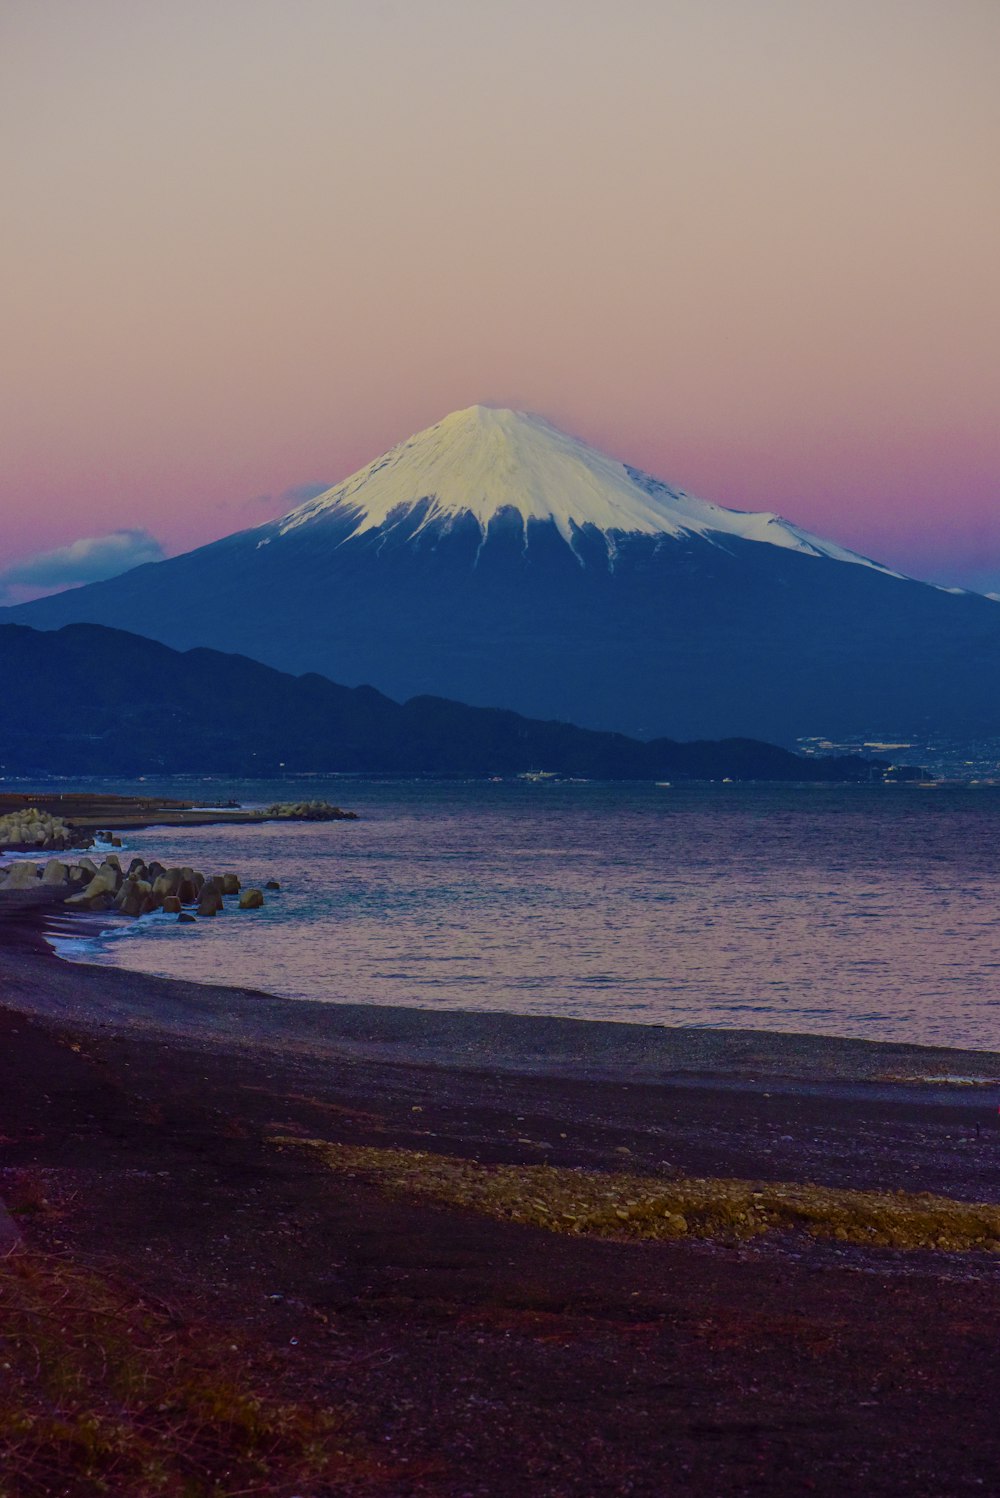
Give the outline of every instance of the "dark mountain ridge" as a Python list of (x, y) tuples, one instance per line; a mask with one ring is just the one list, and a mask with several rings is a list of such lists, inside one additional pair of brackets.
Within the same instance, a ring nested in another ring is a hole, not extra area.
[(346, 688), (313, 673), (296, 678), (241, 656), (200, 648), (181, 653), (144, 637), (96, 625), (71, 625), (51, 633), (11, 624), (0, 626), (0, 765), (5, 775), (212, 773), (267, 776), (284, 771), (504, 775), (543, 770), (566, 775), (615, 779), (665, 779), (669, 778), (862, 781), (880, 777), (886, 763), (855, 758), (803, 759), (775, 746), (749, 739), (680, 743), (669, 740), (645, 742), (553, 721), (534, 721), (509, 711), (470, 707), (438, 698), (420, 696), (400, 705), (370, 687)]

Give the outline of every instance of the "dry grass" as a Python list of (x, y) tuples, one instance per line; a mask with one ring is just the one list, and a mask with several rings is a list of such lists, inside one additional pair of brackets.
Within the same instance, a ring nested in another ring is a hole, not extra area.
[(181, 1325), (169, 1313), (55, 1258), (24, 1252), (0, 1260), (0, 1498), (84, 1498), (123, 1493), (132, 1498), (213, 1498), (295, 1492), (322, 1478), (358, 1470), (341, 1422), (334, 1410), (278, 1400), (259, 1390), (243, 1356), (209, 1328)]
[(609, 1174), (541, 1165), (484, 1165), (457, 1158), (416, 1151), (345, 1146), (314, 1139), (280, 1137), (275, 1143), (313, 1150), (331, 1170), (368, 1176), (386, 1189), (475, 1210), (498, 1219), (541, 1227), (555, 1232), (621, 1239), (673, 1239), (681, 1237), (748, 1239), (767, 1233), (797, 1230), (819, 1238), (906, 1250), (922, 1249), (1000, 1251), (1000, 1207), (923, 1194), (866, 1192), (797, 1184), (717, 1179), (680, 1179), (667, 1182), (628, 1174)]

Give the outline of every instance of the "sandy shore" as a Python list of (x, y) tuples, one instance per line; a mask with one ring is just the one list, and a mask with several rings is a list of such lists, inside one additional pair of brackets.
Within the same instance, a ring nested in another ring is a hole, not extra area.
[[(1000, 1430), (995, 1419), (1000, 1271), (995, 1255), (879, 1250), (788, 1236), (751, 1242), (601, 1242), (483, 1218), (465, 1209), (390, 1196), (362, 1175), (332, 1177), (308, 1152), (276, 1149), (275, 1133), (499, 1163), (554, 1165), (665, 1178), (675, 1172), (1000, 1200), (1000, 1136), (996, 1088), (892, 1081), (893, 1077), (1000, 1077), (1000, 1056), (812, 1038), (304, 1003), (60, 962), (42, 938), (51, 911), (34, 895), (0, 902), (0, 1189), (33, 1252), (68, 1258), (170, 1308), (179, 1326), (217, 1329), (283, 1398), (334, 1398), (367, 1461), (308, 1493), (467, 1496), (774, 1493), (953, 1495), (1000, 1485)], [(276, 1476), (260, 1492), (300, 1492)]]

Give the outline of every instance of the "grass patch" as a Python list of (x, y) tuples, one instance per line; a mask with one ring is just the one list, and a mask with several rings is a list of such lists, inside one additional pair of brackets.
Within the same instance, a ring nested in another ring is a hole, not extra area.
[(920, 1249), (1000, 1251), (1000, 1206), (968, 1203), (929, 1194), (868, 1192), (800, 1184), (688, 1178), (667, 1181), (626, 1174), (610, 1174), (544, 1165), (484, 1165), (458, 1158), (410, 1150), (347, 1146), (314, 1139), (279, 1137), (274, 1143), (312, 1150), (332, 1171), (365, 1174), (388, 1190), (468, 1208), (502, 1220), (528, 1224), (561, 1233), (620, 1239), (675, 1239), (681, 1237), (751, 1239), (762, 1234), (795, 1230), (820, 1238), (906, 1250)]
[(189, 1326), (101, 1278), (48, 1256), (24, 1252), (0, 1260), (0, 1498), (33, 1498), (56, 1493), (65, 1498), (127, 1493), (132, 1498), (200, 1498), (292, 1492), (317, 1480), (371, 1470), (350, 1450), (342, 1421), (334, 1410), (276, 1399), (259, 1389), (244, 1357), (211, 1328)]

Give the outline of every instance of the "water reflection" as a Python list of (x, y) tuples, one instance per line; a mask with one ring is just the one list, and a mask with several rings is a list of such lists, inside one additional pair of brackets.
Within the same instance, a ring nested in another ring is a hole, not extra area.
[[(129, 839), (134, 851), (215, 871), (234, 867), (255, 883), (276, 876), (284, 888), (260, 914), (236, 914), (190, 927), (156, 924), (86, 951), (86, 960), (324, 1000), (503, 1010), (649, 1022), (750, 1026), (1000, 1049), (1000, 794), (985, 790), (761, 788), (378, 784), (311, 782), (309, 793), (347, 802), (364, 815), (355, 823), (153, 832)], [(218, 793), (267, 801), (276, 788), (233, 784)]]

